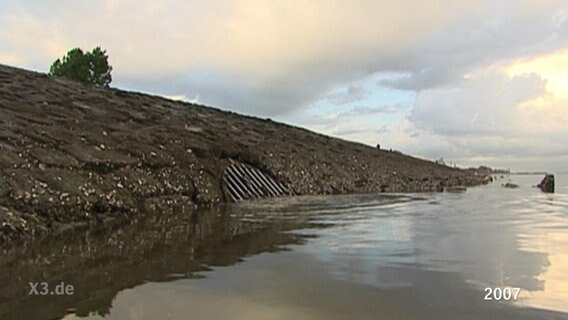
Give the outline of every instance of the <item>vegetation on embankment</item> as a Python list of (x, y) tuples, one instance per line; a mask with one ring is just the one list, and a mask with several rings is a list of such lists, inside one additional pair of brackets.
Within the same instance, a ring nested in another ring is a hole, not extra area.
[(439, 191), (448, 186), (481, 184), (484, 178), (470, 172), (441, 165), (404, 155), (318, 134), (301, 128), (188, 103), (169, 100), (160, 97), (87, 85), (20, 69), (0, 65), (0, 243), (12, 238), (46, 234), (90, 221), (104, 221), (110, 218), (127, 216), (150, 210), (182, 211), (191, 209), (197, 204), (212, 204), (226, 201), (221, 187), (222, 173), (230, 158), (259, 167), (299, 195), (384, 192)]

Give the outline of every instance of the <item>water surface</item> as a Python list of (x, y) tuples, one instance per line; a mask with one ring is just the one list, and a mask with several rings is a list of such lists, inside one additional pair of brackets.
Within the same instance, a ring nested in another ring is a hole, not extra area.
[[(557, 194), (545, 194), (532, 187), (542, 177), (511, 175), (487, 186), (468, 189), (465, 193), (447, 193), (283, 198), (201, 210), (197, 212), (141, 218), (114, 230), (92, 230), (62, 235), (42, 243), (6, 251), (0, 260), (0, 319), (406, 319), (568, 319), (568, 175), (556, 175)], [(30, 281), (46, 281), (54, 285), (63, 281), (74, 286), (74, 294), (69, 296), (36, 296), (28, 294)], [(486, 287), (521, 288), (518, 301), (484, 301)], [(500, 185), (509, 181), (519, 184), (519, 189), (505, 189)]]

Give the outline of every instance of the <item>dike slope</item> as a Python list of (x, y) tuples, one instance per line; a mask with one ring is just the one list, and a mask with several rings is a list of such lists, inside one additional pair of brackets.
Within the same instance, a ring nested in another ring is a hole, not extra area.
[(14, 238), (26, 238), (47, 234), (91, 221), (104, 221), (118, 217), (126, 217), (147, 211), (190, 211), (195, 205), (225, 202), (221, 178), (230, 158), (257, 167), (300, 195), (388, 192), (442, 191), (444, 187), (460, 185), (470, 186), (483, 183), (483, 178), (465, 170), (455, 169), (412, 157), (322, 135), (300, 128), (193, 104), (169, 100), (159, 97), (113, 89), (103, 89), (0, 64), (0, 244)]

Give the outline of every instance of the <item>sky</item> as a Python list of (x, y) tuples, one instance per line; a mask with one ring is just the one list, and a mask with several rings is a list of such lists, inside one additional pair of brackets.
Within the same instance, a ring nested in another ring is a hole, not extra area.
[(564, 0), (459, 1), (361, 0), (216, 0), (202, 1), (98, 0), (3, 0), (0, 4), (0, 63), (46, 72), (52, 62), (74, 47), (88, 49), (99, 46), (107, 50), (113, 69), (113, 87), (140, 91), (208, 105), (300, 126), (322, 133), (383, 148), (397, 150), (427, 159), (440, 159), (464, 167), (485, 165), (517, 171), (538, 170), (553, 172), (568, 171), (568, 3)]

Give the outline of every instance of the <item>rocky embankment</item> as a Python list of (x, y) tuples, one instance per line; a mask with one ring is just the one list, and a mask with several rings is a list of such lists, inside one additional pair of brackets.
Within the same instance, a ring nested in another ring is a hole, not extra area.
[(482, 176), (404, 155), (326, 136), (266, 119), (253, 118), (198, 105), (169, 100), (159, 97), (113, 89), (98, 88), (11, 67), (0, 65), (0, 244), (10, 239), (42, 235), (90, 222), (130, 216), (148, 211), (185, 211), (201, 204), (213, 204), (226, 201), (221, 177), (230, 160), (239, 161), (258, 168), (299, 195), (384, 192), (440, 191), (445, 187), (461, 185), (468, 186), (484, 183)]

